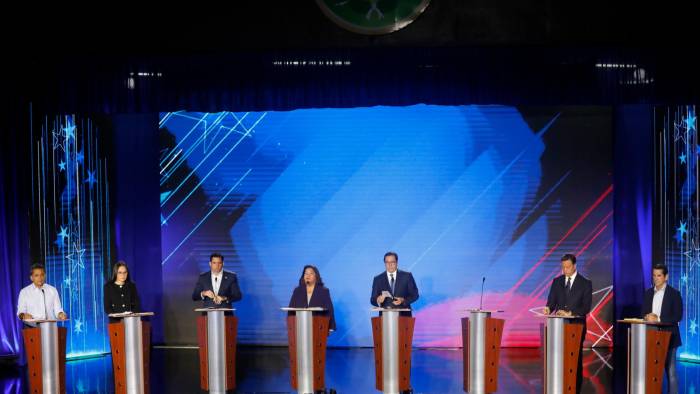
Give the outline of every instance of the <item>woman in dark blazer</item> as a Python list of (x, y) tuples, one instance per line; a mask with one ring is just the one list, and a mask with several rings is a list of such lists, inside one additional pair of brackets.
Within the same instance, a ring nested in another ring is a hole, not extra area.
[[(119, 261), (113, 267), (113, 273), (111, 278), (104, 286), (104, 310), (106, 314), (119, 313), (130, 311), (131, 312), (140, 312), (140, 304), (136, 286), (130, 279), (128, 272), (128, 267), (124, 261)], [(119, 320), (110, 318), (110, 323)]]
[(289, 303), (289, 307), (296, 308), (320, 307), (327, 310), (323, 312), (315, 312), (314, 314), (329, 316), (329, 328), (331, 332), (336, 329), (333, 306), (329, 289), (325, 287), (318, 270), (315, 266), (310, 265), (306, 265), (299, 280), (299, 284), (294, 290)]

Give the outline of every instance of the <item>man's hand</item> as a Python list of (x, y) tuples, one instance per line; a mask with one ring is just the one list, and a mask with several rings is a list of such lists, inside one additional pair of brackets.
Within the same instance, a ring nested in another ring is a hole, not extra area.
[(200, 294), (202, 298), (209, 298), (213, 299), (215, 298), (215, 294), (210, 290), (206, 290), (208, 291), (204, 291)]
[(395, 297), (393, 300), (393, 305), (400, 305), (404, 302), (404, 298), (402, 297)]
[(659, 322), (659, 318), (656, 314), (652, 313), (648, 313), (644, 318), (645, 321), (654, 322)]
[(570, 311), (560, 310), (555, 314), (558, 316), (566, 317), (568, 316), (572, 316), (572, 312)]
[(226, 301), (226, 297), (215, 295), (214, 297), (214, 301), (217, 305), (222, 303)]
[(21, 321), (22, 320), (28, 320), (33, 319), (32, 315), (28, 313), (21, 313), (19, 317)]
[(379, 295), (377, 298), (377, 304), (380, 305), (383, 303), (386, 297), (383, 295)]
[(544, 307), (543, 311), (541, 312), (545, 315), (549, 315), (551, 312), (549, 307)]
[(61, 320), (65, 320), (67, 319), (67, 315), (63, 312), (60, 312), (58, 315), (58, 319)]

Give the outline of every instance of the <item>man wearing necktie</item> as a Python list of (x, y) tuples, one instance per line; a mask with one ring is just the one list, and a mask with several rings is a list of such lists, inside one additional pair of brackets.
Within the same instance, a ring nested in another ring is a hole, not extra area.
[(231, 308), (231, 303), (240, 300), (242, 296), (235, 273), (223, 270), (223, 256), (218, 253), (211, 253), (209, 265), (211, 270), (200, 275), (193, 291), (192, 298), (195, 301), (202, 301), (205, 308), (213, 307), (220, 308)]
[(592, 282), (576, 271), (576, 257), (572, 254), (565, 254), (561, 259), (561, 266), (563, 275), (557, 277), (552, 281), (546, 306), (544, 310), (544, 314), (548, 314), (553, 313), (559, 316), (577, 316), (577, 319), (572, 319), (571, 323), (578, 323), (583, 325), (578, 362), (577, 385), (577, 393), (581, 393), (582, 379), (582, 347), (587, 332), (586, 325), (586, 316), (590, 312), (592, 303)]
[[(384, 262), (386, 271), (374, 277), (370, 301), (372, 305), (379, 306), (387, 308), (391, 307), (400, 308), (410, 308), (412, 303), (416, 301), (419, 297), (418, 290), (414, 278), (410, 272), (398, 270), (398, 255), (394, 252), (387, 252), (384, 256)], [(411, 316), (410, 312), (400, 313), (405, 316)]]

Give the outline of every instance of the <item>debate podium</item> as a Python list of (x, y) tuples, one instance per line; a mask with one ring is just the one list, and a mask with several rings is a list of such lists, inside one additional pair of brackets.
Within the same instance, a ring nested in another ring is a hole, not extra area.
[(662, 392), (664, 368), (671, 337), (671, 331), (663, 331), (663, 327), (669, 327), (673, 324), (656, 322), (647, 322), (641, 319), (624, 319), (617, 322), (628, 325), (628, 350), (627, 393), (634, 394), (653, 394)]
[(544, 344), (545, 348), (544, 357), (544, 393), (549, 394), (576, 393), (579, 354), (581, 350), (581, 341), (583, 333), (583, 324), (575, 321), (582, 319), (577, 316), (566, 316), (545, 315), (546, 319), (544, 334)]
[(492, 393), (498, 391), (498, 372), (501, 341), (505, 320), (492, 318), (491, 314), (495, 311), (488, 311), (477, 309), (471, 309), (468, 317), (462, 318), (463, 365), (463, 390), (472, 394), (479, 394)]
[(65, 327), (58, 327), (59, 320), (51, 319), (26, 319), (24, 323), (35, 323), (36, 327), (27, 328), (23, 329), (23, 335), (28, 364), (29, 384), (29, 393), (33, 394), (66, 393), (65, 376), (66, 348), (66, 339), (67, 331)]
[(325, 389), (325, 368), (327, 339), (329, 332), (329, 316), (313, 316), (313, 312), (321, 312), (327, 310), (319, 307), (301, 308), (286, 308), (280, 308), (295, 315), (287, 317), (287, 327), (289, 344), (291, 385), (300, 394), (312, 394), (316, 391)]
[(412, 311), (408, 308), (372, 308), (372, 311), (380, 312), (381, 316), (371, 318), (375, 358), (375, 372), (376, 378), (375, 385), (376, 389), (387, 394), (397, 394), (401, 391), (405, 391), (411, 388), (410, 381), (412, 341), (415, 322), (415, 318), (406, 316), (400, 316), (401, 312)]
[(232, 308), (199, 308), (194, 311), (202, 313), (197, 318), (197, 325), (200, 365), (200, 388), (211, 393), (221, 394), (234, 389), (236, 384), (235, 375), (235, 361), (238, 318), (232, 315), (225, 314), (236, 310)]
[(115, 394), (130, 394), (149, 393), (150, 334), (151, 330), (150, 323), (141, 320), (142, 317), (153, 316), (154, 312), (142, 312), (140, 313), (119, 313), (109, 314), (108, 317), (121, 319), (117, 322), (110, 323), (108, 328), (109, 334), (114, 380)]

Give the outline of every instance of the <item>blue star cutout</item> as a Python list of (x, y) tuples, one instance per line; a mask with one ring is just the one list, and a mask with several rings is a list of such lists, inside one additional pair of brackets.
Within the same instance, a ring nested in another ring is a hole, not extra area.
[(678, 229), (679, 232), (683, 235), (687, 233), (687, 223), (683, 222), (681, 222), (680, 227)]
[(58, 165), (60, 169), (60, 171), (65, 171), (66, 167), (66, 163), (62, 160)]
[(684, 118), (685, 128), (689, 131), (696, 130), (696, 116), (689, 113), (685, 120)]
[(683, 283), (687, 283), (688, 279), (688, 278), (687, 274), (685, 274), (681, 276), (681, 280)]
[(86, 180), (84, 182), (89, 184), (89, 185), (91, 189), (96, 182), (97, 182), (95, 176), (95, 171), (92, 171), (88, 170), (88, 176)]
[(62, 249), (64, 247), (63, 236), (62, 238), (59, 234), (54, 242), (54, 244), (60, 249)]
[(63, 282), (65, 287), (70, 287), (72, 281), (70, 277), (68, 277), (63, 280)]
[(684, 152), (681, 156), (679, 156), (680, 161), (682, 164), (686, 163), (686, 160), (687, 158)]
[(58, 234), (58, 236), (63, 237), (68, 237), (67, 228), (62, 226), (61, 225), (61, 230)]
[(66, 139), (75, 138), (75, 134), (74, 132), (76, 128), (76, 126), (71, 124), (68, 124), (67, 126), (63, 128), (64, 134), (65, 132)]
[(75, 321), (74, 328), (74, 332), (77, 333), (81, 333), (82, 331), (82, 327), (83, 323), (80, 319), (76, 319)]
[(681, 231), (677, 231), (675, 236), (674, 237), (678, 244), (681, 244), (683, 241), (683, 233)]
[(82, 164), (84, 159), (84, 155), (82, 151), (82, 150), (79, 152), (77, 152), (76, 157), (76, 161), (81, 164)]
[(697, 333), (697, 324), (695, 319), (691, 319), (689, 327), (689, 332), (694, 335)]

